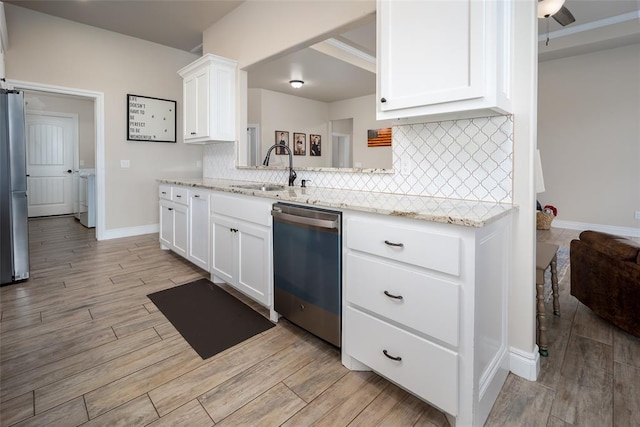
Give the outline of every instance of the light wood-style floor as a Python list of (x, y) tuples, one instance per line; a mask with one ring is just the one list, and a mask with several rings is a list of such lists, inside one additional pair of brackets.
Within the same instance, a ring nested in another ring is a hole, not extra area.
[[(262, 425), (266, 426), (347, 425), (448, 426), (443, 414), (372, 373), (349, 372), (341, 364), (338, 350), (283, 320), (276, 327), (203, 362), (145, 295), (208, 275), (180, 257), (160, 249), (156, 234), (97, 242), (92, 230), (87, 230), (71, 217), (30, 220), (31, 278), (25, 282), (0, 288), (0, 426), (151, 425)], [(568, 294), (569, 274), (561, 282), (561, 318), (549, 314), (549, 357), (542, 360), (542, 371), (538, 382), (530, 382), (510, 374), (487, 423), (491, 426), (558, 426), (565, 425), (606, 426), (640, 425), (640, 341), (598, 319)], [(577, 232), (553, 229), (539, 234), (539, 239), (566, 245)], [(225, 288), (266, 316), (266, 310)]]

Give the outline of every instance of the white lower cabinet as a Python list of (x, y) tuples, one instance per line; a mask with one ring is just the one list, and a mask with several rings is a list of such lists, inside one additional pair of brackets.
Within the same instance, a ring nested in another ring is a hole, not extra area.
[(201, 190), (191, 189), (189, 199), (189, 238), (187, 255), (187, 259), (208, 272), (210, 271), (210, 233), (209, 229), (210, 221), (209, 217), (210, 211), (209, 192), (205, 190)]
[(343, 215), (343, 364), (353, 370), (372, 370), (445, 412), (451, 424), (461, 426), (479, 426), (483, 425), (508, 374), (507, 289), (509, 278), (511, 217), (504, 217), (481, 228), (458, 226), (396, 217), (345, 211)]
[(212, 263), (211, 268), (212, 278), (214, 282), (222, 280), (266, 307), (271, 308), (272, 304), (272, 288), (273, 284), (271, 246), (271, 218), (270, 213), (272, 201), (249, 196), (231, 195), (214, 192), (211, 198)]
[(189, 218), (188, 199), (188, 190), (181, 188), (161, 185), (159, 190), (160, 196), (160, 200), (159, 223), (160, 227), (159, 234), (159, 239), (163, 249), (170, 249), (182, 256), (187, 258), (188, 238), (188, 232), (189, 228), (188, 223)]

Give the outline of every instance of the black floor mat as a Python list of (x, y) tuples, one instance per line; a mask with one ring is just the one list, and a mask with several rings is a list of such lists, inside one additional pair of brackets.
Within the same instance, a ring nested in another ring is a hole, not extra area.
[(236, 298), (206, 279), (201, 279), (196, 281), (147, 295), (201, 357), (206, 359), (274, 326), (272, 322)]

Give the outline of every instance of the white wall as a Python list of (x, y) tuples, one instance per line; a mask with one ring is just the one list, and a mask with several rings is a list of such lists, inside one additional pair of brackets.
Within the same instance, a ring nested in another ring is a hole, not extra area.
[[(331, 160), (330, 151), (322, 152), (322, 156), (312, 157), (309, 150), (310, 142), (310, 134), (319, 134), (323, 143), (323, 151), (326, 147), (329, 111), (329, 105), (326, 103), (263, 89), (249, 89), (249, 95), (254, 103), (249, 115), (249, 123), (260, 123), (262, 154), (260, 158), (264, 158), (269, 147), (275, 143), (275, 131), (289, 132), (289, 146), (293, 151), (294, 143), (294, 133), (306, 133), (306, 155), (294, 155), (294, 167), (329, 167)], [(288, 165), (288, 156), (280, 156), (272, 153), (270, 165)], [(259, 108), (255, 105), (259, 103)]]
[(640, 236), (640, 220), (634, 219), (634, 212), (640, 209), (640, 43), (628, 46), (539, 63), (538, 128), (538, 145), (540, 149), (546, 190), (538, 196), (542, 205), (551, 204), (559, 208), (556, 220), (619, 227), (622, 234), (627, 229), (637, 229)]
[(367, 130), (391, 127), (393, 121), (376, 121), (376, 94), (370, 95), (331, 103), (329, 112), (330, 120), (336, 120), (353, 118), (353, 137), (352, 141), (353, 151), (353, 160), (354, 164), (361, 163), (363, 168), (380, 169), (392, 169), (392, 147), (368, 147), (367, 142)]
[[(131, 93), (178, 101), (178, 111), (181, 110), (182, 82), (176, 71), (197, 58), (193, 54), (130, 37), (61, 19), (5, 3), (7, 22), (11, 43), (6, 53), (6, 74), (8, 79), (104, 93), (105, 129), (105, 219), (106, 231), (158, 225), (157, 178), (175, 176), (202, 177), (202, 169), (195, 164), (202, 159), (202, 146), (189, 146), (181, 143), (182, 121), (180, 113), (177, 120), (178, 144), (126, 141), (126, 94)], [(120, 160), (130, 160), (132, 166), (127, 170), (120, 167)]]
[[(288, 131), (291, 145), (294, 132), (306, 133), (306, 156), (295, 156), (293, 164), (297, 167), (330, 167), (332, 156), (331, 138), (328, 134), (331, 120), (353, 119), (352, 139), (353, 153), (353, 162), (360, 162), (362, 168), (375, 169), (392, 169), (392, 147), (367, 147), (367, 130), (392, 126), (392, 121), (375, 121), (375, 94), (331, 103), (321, 102), (263, 89), (248, 89), (248, 124), (260, 124), (262, 151), (263, 158), (267, 150), (275, 141), (275, 131)], [(321, 136), (322, 155), (314, 158), (309, 155), (311, 133)], [(286, 158), (282, 156), (272, 157), (271, 165), (285, 163)]]

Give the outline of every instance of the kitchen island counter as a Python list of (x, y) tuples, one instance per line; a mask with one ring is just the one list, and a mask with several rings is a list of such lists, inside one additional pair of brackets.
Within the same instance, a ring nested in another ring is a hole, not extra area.
[(514, 205), (508, 204), (419, 196), (314, 187), (286, 187), (282, 190), (269, 191), (236, 187), (240, 185), (262, 184), (255, 182), (214, 179), (174, 179), (159, 179), (158, 182), (166, 184), (201, 188), (232, 193), (330, 208), (345, 209), (443, 223), (474, 227), (483, 227), (492, 222), (509, 214), (518, 208)]

